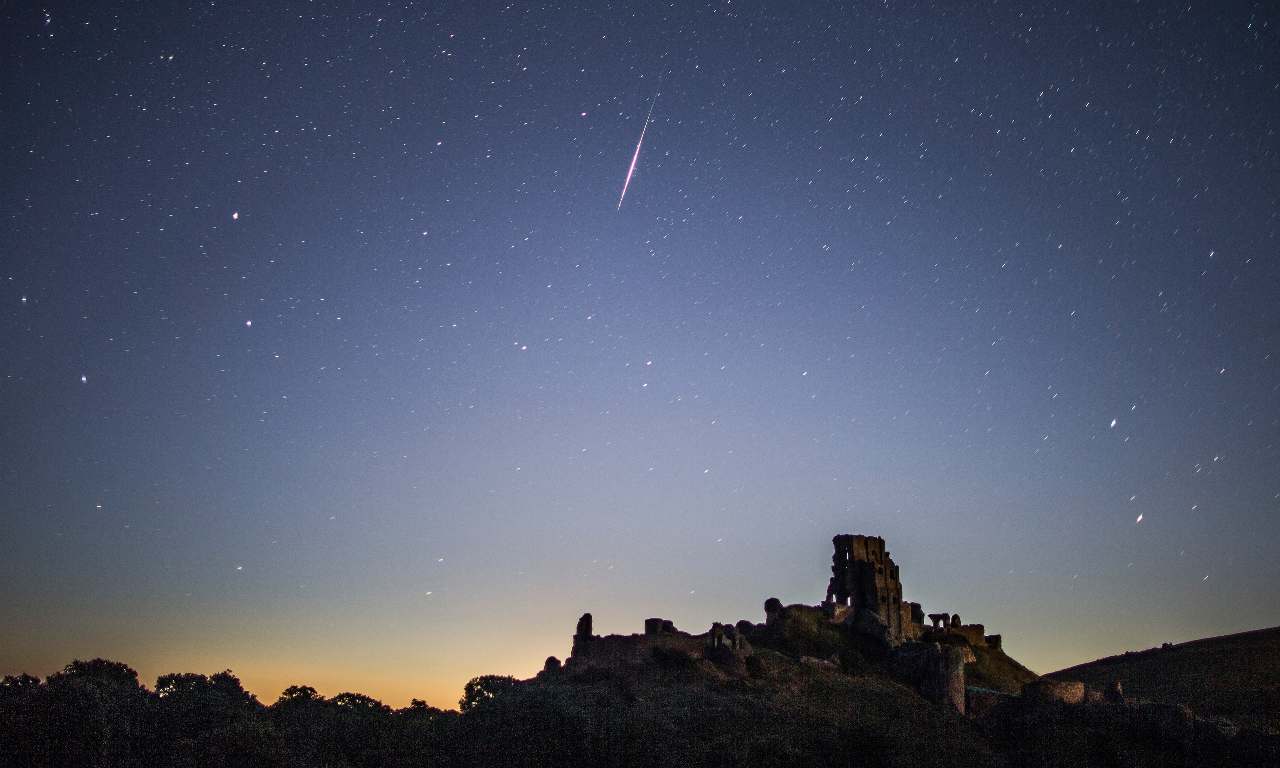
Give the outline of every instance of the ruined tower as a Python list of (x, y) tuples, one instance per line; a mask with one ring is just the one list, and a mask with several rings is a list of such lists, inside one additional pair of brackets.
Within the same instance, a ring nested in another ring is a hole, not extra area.
[[(858, 535), (843, 534), (833, 537), (834, 548), (832, 574), (827, 591), (827, 602), (836, 606), (847, 606), (850, 619), (856, 620), (862, 610), (873, 612), (884, 622), (889, 641), (894, 644), (904, 639), (904, 612), (911, 609), (904, 607), (898, 567), (887, 552), (883, 538)], [(912, 621), (909, 614), (905, 621)]]

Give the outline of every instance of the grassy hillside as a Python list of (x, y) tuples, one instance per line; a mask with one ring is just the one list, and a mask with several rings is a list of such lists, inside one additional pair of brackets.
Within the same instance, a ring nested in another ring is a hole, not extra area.
[(846, 673), (836, 663), (802, 662), (789, 654), (757, 647), (744, 677), (696, 656), (669, 650), (627, 667), (568, 669), (543, 674), (464, 714), (458, 738), (469, 750), (460, 756), (467, 765), (510, 765), (514, 755), (519, 765), (716, 766), (900, 766), (904, 768), (982, 766), (1069, 768), (1088, 766), (1191, 768), (1212, 765), (1273, 767), (1280, 756), (1280, 739), (1252, 735), (1235, 738), (1171, 705), (1038, 706), (1012, 696), (984, 718), (974, 720), (926, 701), (906, 687), (874, 671)]
[(687, 766), (773, 765), (948, 766), (988, 766), (995, 760), (975, 724), (940, 706), (929, 704), (908, 688), (878, 675), (846, 675), (834, 665), (805, 665), (783, 654), (761, 648), (754, 656), (748, 677), (729, 676), (711, 662), (667, 651), (644, 665), (546, 672), (467, 713), (462, 741), (474, 751), (464, 755), (466, 764), (497, 765), (519, 754), (524, 764), (552, 765)]
[(1121, 681), (1126, 695), (1159, 702), (1185, 705), (1203, 717), (1222, 716), (1243, 725), (1280, 729), (1280, 627), (1276, 627), (1119, 655), (1047, 674), (1052, 678), (1081, 680), (1092, 687), (1104, 689), (1116, 680)]
[[(887, 672), (882, 652), (873, 641), (852, 634), (829, 622), (818, 608), (801, 605), (787, 606), (781, 626), (752, 636), (753, 642), (796, 657), (803, 655), (836, 660), (844, 671), (856, 673)], [(1037, 675), (1000, 650), (983, 646), (971, 647), (976, 660), (965, 666), (966, 684), (1012, 694), (1019, 694), (1024, 683), (1036, 679)], [(931, 631), (924, 639), (948, 644), (969, 646), (968, 641), (958, 635)]]
[(1012, 694), (1020, 694), (1023, 684), (1036, 679), (1038, 676), (1007, 655), (1002, 650), (980, 646), (972, 648), (977, 660), (965, 666), (966, 685), (990, 689)]

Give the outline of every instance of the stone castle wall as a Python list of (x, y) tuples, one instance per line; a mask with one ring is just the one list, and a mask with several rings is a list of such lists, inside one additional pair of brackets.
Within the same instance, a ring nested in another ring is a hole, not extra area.
[(593, 635), (590, 614), (584, 614), (574, 635), (571, 654), (564, 664), (566, 668), (615, 667), (647, 664), (652, 659), (656, 648), (682, 652), (693, 658), (706, 658), (724, 662), (729, 657), (744, 657), (752, 651), (735, 626), (715, 623), (707, 633), (693, 635), (676, 629), (671, 621), (662, 619), (646, 619), (643, 634), (623, 635)]
[(984, 625), (978, 624), (972, 624), (948, 628), (948, 633), (962, 636), (971, 646), (980, 647), (985, 647), (987, 644)]

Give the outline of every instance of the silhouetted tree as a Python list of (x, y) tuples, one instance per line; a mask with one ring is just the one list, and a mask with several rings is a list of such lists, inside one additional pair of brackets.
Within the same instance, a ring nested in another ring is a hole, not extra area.
[(277, 701), (270, 708), (271, 719), (281, 739), (285, 760), (284, 765), (301, 767), (314, 765), (337, 766), (348, 766), (339, 746), (335, 729), (335, 713), (332, 706), (312, 686), (294, 685), (285, 689)]
[(483, 675), (472, 679), (465, 684), (463, 696), (459, 703), (460, 710), (465, 713), (470, 711), (480, 704), (498, 697), (514, 688), (517, 681), (511, 676)]
[(48, 677), (44, 686), (35, 725), (42, 744), (46, 745), (44, 755), (51, 765), (140, 766), (147, 762), (144, 758), (155, 751), (155, 738), (150, 728), (150, 695), (138, 682), (136, 671), (122, 663), (99, 659), (88, 661), (75, 660), (61, 671)]
[(210, 766), (233, 765), (269, 765), (278, 745), (263, 706), (243, 688), (240, 681), (229, 669), (210, 676), (186, 673), (165, 675), (156, 680), (156, 733), (169, 748), (173, 764)]
[(359, 768), (374, 768), (385, 763), (385, 756), (393, 750), (391, 709), (379, 701), (363, 694), (344, 692), (332, 697), (331, 704), (336, 713), (335, 720), (336, 734), (340, 748), (349, 765)]
[(121, 690), (141, 691), (142, 687), (138, 680), (137, 672), (124, 663), (99, 658), (88, 661), (74, 660), (61, 671), (49, 676), (46, 682), (52, 686), (67, 680), (82, 680), (101, 686), (113, 687)]
[(306, 703), (323, 702), (323, 697), (312, 686), (298, 685), (292, 685), (285, 689), (277, 701), (276, 706)]
[(460, 716), (457, 711), (444, 711), (428, 705), (422, 699), (413, 699), (408, 707), (393, 712), (389, 737), (390, 748), (385, 754), (387, 768), (406, 768), (447, 763), (453, 750), (451, 739)]
[(25, 674), (6, 676), (0, 681), (0, 767), (36, 765), (37, 750), (36, 745), (43, 694), (43, 686), (38, 678)]
[(24, 674), (4, 676), (0, 681), (0, 698), (9, 695), (18, 696), (39, 688), (41, 684), (39, 678), (23, 673)]

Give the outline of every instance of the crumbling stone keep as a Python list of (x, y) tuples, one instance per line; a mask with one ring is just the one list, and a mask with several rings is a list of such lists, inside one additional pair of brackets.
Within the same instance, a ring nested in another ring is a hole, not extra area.
[(903, 614), (911, 615), (909, 607), (904, 610), (899, 570), (886, 550), (883, 538), (844, 534), (833, 537), (834, 552), (831, 577), (827, 591), (826, 602), (839, 606), (848, 606), (854, 622), (862, 611), (874, 612), (883, 621), (889, 641), (895, 645), (904, 638)]

